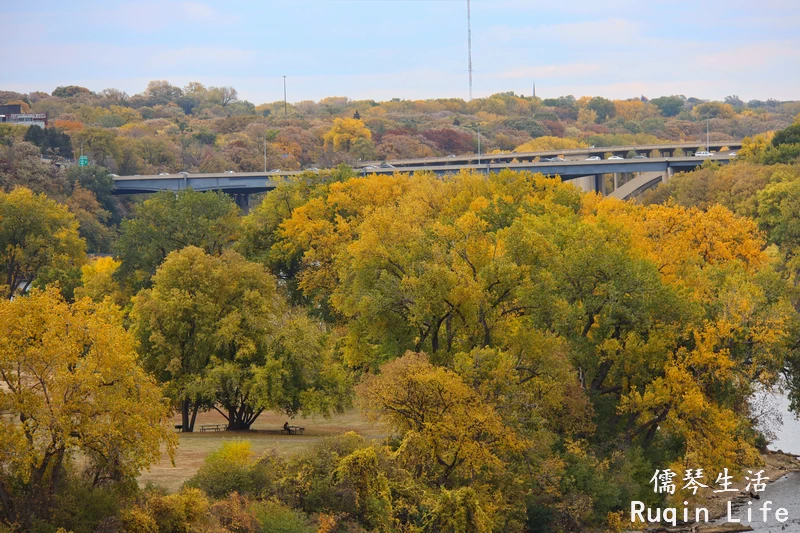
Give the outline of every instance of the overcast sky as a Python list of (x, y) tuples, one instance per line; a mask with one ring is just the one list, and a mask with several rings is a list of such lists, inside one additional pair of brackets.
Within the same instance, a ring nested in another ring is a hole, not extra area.
[[(266, 0), (189, 1), (3, 0), (3, 18), (0, 36), (0, 90), (51, 92), (56, 86), (74, 84), (92, 89), (117, 88), (133, 94), (143, 91), (150, 79), (165, 79), (181, 87), (190, 81), (236, 87), (240, 96), (257, 104), (283, 99), (283, 75), (287, 76), (289, 101), (318, 100), (327, 96), (348, 96), (355, 99), (468, 97), (466, 0)], [(800, 0), (557, 0), (472, 0), (472, 41), (475, 97), (506, 91), (530, 95), (535, 81), (537, 96), (586, 95), (620, 98), (677, 94), (717, 100), (734, 93), (744, 99), (800, 99)]]

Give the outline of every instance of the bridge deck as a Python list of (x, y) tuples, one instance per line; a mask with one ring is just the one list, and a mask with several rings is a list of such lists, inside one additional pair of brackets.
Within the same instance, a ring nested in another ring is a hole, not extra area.
[[(712, 157), (694, 157), (554, 162), (484, 162), (477, 164), (426, 166), (396, 168), (360, 169), (363, 174), (391, 174), (395, 172), (430, 172), (440, 175), (466, 170), (482, 172), (494, 172), (504, 169), (534, 171), (550, 176), (559, 176), (565, 180), (588, 176), (614, 173), (683, 171), (695, 168), (709, 159), (719, 163), (727, 163), (731, 158), (726, 154), (717, 154)], [(275, 188), (282, 178), (303, 173), (301, 170), (275, 173), (265, 173), (261, 172), (200, 174), (183, 173), (170, 175), (126, 176), (114, 177), (114, 194), (130, 194), (149, 193), (165, 190), (175, 191), (190, 188), (200, 191), (217, 190), (235, 194), (247, 194), (267, 191)]]

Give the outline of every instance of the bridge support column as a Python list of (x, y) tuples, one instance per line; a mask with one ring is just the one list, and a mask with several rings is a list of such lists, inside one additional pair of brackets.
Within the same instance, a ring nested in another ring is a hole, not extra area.
[(594, 191), (601, 194), (606, 195), (605, 188), (605, 180), (603, 174), (598, 174), (594, 176)]
[(614, 173), (614, 190), (616, 191), (618, 188), (618, 178), (619, 174), (618, 173)]
[(234, 193), (233, 196), (235, 201), (237, 205), (241, 210), (243, 214), (248, 214), (250, 209), (249, 194), (247, 193)]

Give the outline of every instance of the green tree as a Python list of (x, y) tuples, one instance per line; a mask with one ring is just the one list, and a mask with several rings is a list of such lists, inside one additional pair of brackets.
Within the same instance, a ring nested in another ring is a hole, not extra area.
[(788, 144), (800, 144), (800, 122), (795, 124), (791, 125), (786, 128), (775, 133), (774, 137), (772, 139), (772, 146), (777, 147)]
[(613, 118), (616, 114), (616, 107), (613, 101), (600, 97), (593, 97), (588, 103), (586, 107), (597, 114), (596, 122), (599, 123), (604, 122), (610, 118)]
[(675, 116), (680, 112), (683, 107), (685, 99), (679, 96), (664, 96), (650, 100), (650, 103), (656, 106), (664, 117), (670, 117)]
[(67, 86), (59, 86), (52, 92), (52, 96), (63, 98), (73, 97), (75, 96), (93, 94), (89, 89), (83, 87), (72, 85)]
[(292, 311), (277, 293), (275, 279), (259, 265), (247, 261), (236, 252), (229, 250), (218, 256), (209, 255), (198, 248), (191, 246), (169, 255), (154, 277), (153, 287), (142, 291), (136, 297), (131, 315), (146, 367), (168, 384), (167, 391), (182, 413), (183, 431), (192, 431), (197, 412), (202, 408), (216, 408), (228, 421), (230, 429), (248, 429), (265, 409), (279, 409), (292, 415), (302, 410), (327, 414), (340, 409), (346, 402), (342, 376), (325, 354), (325, 330), (298, 311)]
[(211, 254), (218, 254), (231, 245), (237, 237), (239, 228), (239, 210), (232, 198), (220, 192), (197, 192), (187, 188), (176, 193), (165, 191), (154, 195), (138, 206), (135, 218), (123, 220), (121, 225), (117, 251), (122, 263), (119, 274), (133, 285), (139, 287), (149, 284), (149, 279), (171, 251), (181, 249), (187, 246), (197, 246)]

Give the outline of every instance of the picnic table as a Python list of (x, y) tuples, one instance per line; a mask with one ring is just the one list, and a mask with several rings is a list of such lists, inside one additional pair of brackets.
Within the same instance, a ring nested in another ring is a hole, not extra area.
[(225, 431), (227, 427), (227, 425), (223, 424), (204, 424), (200, 426), (200, 430), (201, 432), (212, 431)]
[(303, 434), (305, 428), (304, 427), (294, 426), (288, 426), (288, 428), (284, 426), (281, 430), (281, 434), (290, 434), (292, 435)]

